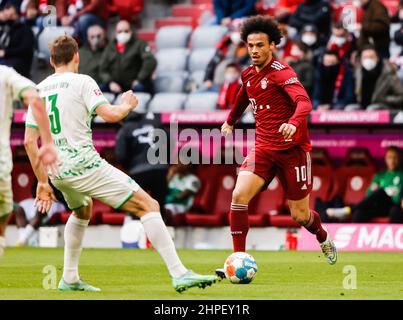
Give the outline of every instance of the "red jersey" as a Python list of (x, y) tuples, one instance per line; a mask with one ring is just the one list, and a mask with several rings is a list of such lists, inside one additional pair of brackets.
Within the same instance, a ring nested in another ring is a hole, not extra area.
[[(256, 144), (271, 151), (286, 150), (298, 145), (305, 151), (311, 151), (311, 146), (308, 134), (307, 123), (307, 119), (308, 115), (312, 109), (312, 104), (306, 91), (300, 82), (291, 67), (284, 63), (281, 63), (273, 57), (269, 64), (258, 73), (253, 65), (242, 71), (242, 85), (236, 97), (235, 104), (226, 120), (229, 125), (233, 125), (241, 116), (249, 104), (252, 106), (256, 121)], [(297, 130), (290, 140), (285, 141), (283, 135), (278, 131), (282, 123), (289, 123), (295, 125)]]

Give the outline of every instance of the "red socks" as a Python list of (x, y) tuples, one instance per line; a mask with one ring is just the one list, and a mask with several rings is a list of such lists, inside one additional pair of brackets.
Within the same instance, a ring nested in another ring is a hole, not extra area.
[(246, 239), (249, 228), (248, 209), (248, 205), (240, 204), (235, 204), (231, 203), (231, 208), (229, 217), (230, 223), (231, 234), (233, 239), (233, 244), (234, 252), (246, 252)]
[(317, 240), (321, 243), (325, 241), (327, 237), (327, 233), (323, 228), (321, 224), (321, 220), (319, 214), (311, 209), (310, 213), (310, 217), (309, 221), (304, 227), (311, 233), (316, 235)]

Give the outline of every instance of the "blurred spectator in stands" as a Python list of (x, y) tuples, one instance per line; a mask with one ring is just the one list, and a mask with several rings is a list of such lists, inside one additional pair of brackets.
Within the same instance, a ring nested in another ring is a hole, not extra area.
[(219, 86), (224, 82), (224, 71), (228, 63), (235, 63), (241, 66), (241, 68), (245, 67), (250, 64), (250, 58), (245, 43), (241, 40), (240, 27), (242, 23), (242, 19), (236, 19), (231, 25), (230, 32), (221, 39), (217, 45), (217, 49), (215, 54), (207, 66), (203, 84), (202, 91), (218, 91)]
[(40, 213), (36, 208), (34, 204), (35, 203), (37, 184), (37, 180), (33, 185), (33, 197), (24, 200), (17, 204), (15, 209), (14, 209), (16, 221), (16, 225), (18, 229), (18, 239), (16, 245), (18, 247), (25, 246), (29, 244), (31, 238), (36, 230), (38, 230), (41, 225), (46, 225), (54, 214), (66, 211), (68, 207), (65, 201), (61, 192), (57, 189), (50, 183), (49, 183), (52, 188), (54, 193), (57, 200), (52, 202), (51, 209), (45, 214)]
[(347, 105), (346, 110), (363, 109), (371, 110), (382, 109), (394, 109), (392, 108), (402, 109), (403, 103), (403, 85), (397, 75), (395, 66), (387, 61), (379, 57), (374, 46), (368, 45), (361, 50), (360, 63), (357, 63), (355, 67), (355, 92), (358, 104)]
[(400, 29), (395, 32), (394, 35), (394, 40), (398, 45), (402, 46), (402, 50), (400, 55), (403, 56), (403, 0), (400, 0), (396, 14), (392, 17), (391, 21), (394, 23), (400, 23)]
[(62, 26), (74, 26), (78, 33), (80, 43), (83, 44), (87, 41), (87, 30), (91, 25), (96, 24), (106, 27), (106, 22), (109, 16), (108, 7), (108, 0), (56, 0), (56, 6), (57, 14)]
[(308, 24), (314, 25), (318, 31), (318, 42), (327, 41), (330, 33), (331, 21), (331, 10), (329, 2), (326, 0), (305, 0), (304, 3), (300, 3), (297, 8), (295, 12), (289, 17), (288, 22), (289, 25), (296, 28), (301, 32), (304, 26)]
[(293, 42), (288, 36), (288, 29), (286, 24), (280, 23), (279, 22), (278, 26), (282, 33), (282, 37), (279, 44), (277, 46), (276, 44), (275, 54), (276, 58), (280, 60), (281, 61), (285, 61), (290, 54), (291, 48), (293, 44)]
[(217, 105), (219, 109), (230, 109), (233, 107), (235, 100), (237, 94), (240, 86), (241, 69), (238, 65), (234, 63), (230, 63), (226, 67), (224, 75), (224, 81), (219, 90)]
[(168, 219), (172, 219), (172, 217), (179, 214), (183, 214), (191, 208), (193, 204), (195, 194), (201, 189), (201, 183), (198, 177), (193, 174), (193, 164), (184, 164), (183, 160), (179, 157), (179, 164), (170, 167), (167, 178), (168, 184), (168, 193), (165, 202), (165, 208)]
[(19, 21), (20, 16), (16, 6), (8, 2), (2, 11), (2, 17), (4, 21), (2, 28), (0, 28), (0, 60), (2, 64), (12, 67), (18, 72), (24, 76), (30, 78), (30, 71), (32, 63), (35, 42), (33, 33), (30, 27), (24, 24)]
[(288, 19), (289, 19), (290, 15), (294, 14), (299, 4), (304, 2), (304, 0), (278, 0), (275, 10), (275, 19), (280, 23), (287, 23)]
[(401, 150), (397, 147), (392, 146), (387, 148), (385, 156), (386, 171), (380, 172), (375, 175), (364, 199), (353, 207), (333, 208), (327, 209), (327, 213), (330, 218), (342, 219), (352, 214), (352, 222), (360, 223), (369, 222), (373, 218), (380, 216), (389, 216), (391, 223), (403, 223), (403, 201), (402, 197), (403, 193), (403, 171), (401, 167)]
[[(155, 130), (162, 128), (161, 121), (151, 113), (145, 113), (131, 112), (126, 118), (123, 126), (117, 134), (115, 150), (118, 161), (133, 179), (140, 184), (145, 191), (151, 194), (151, 196), (159, 202), (161, 208), (164, 208), (166, 193), (167, 195), (167, 184), (166, 179), (168, 171), (168, 167), (167, 163), (161, 163), (153, 164), (148, 157), (149, 149), (155, 147)], [(168, 154), (168, 149), (164, 151)], [(160, 155), (162, 160), (164, 155)]]
[(255, 8), (256, 0), (213, 0), (215, 16), (213, 19), (215, 24), (220, 24), (225, 26), (229, 26), (234, 19), (244, 18), (256, 14)]
[(91, 76), (100, 86), (102, 90), (107, 88), (102, 86), (102, 80), (100, 74), (100, 64), (101, 58), (107, 43), (106, 34), (105, 30), (101, 26), (97, 25), (94, 25), (88, 28), (88, 41), (79, 49), (80, 59), (79, 72)]
[(152, 75), (156, 67), (157, 62), (148, 45), (144, 40), (138, 39), (129, 22), (122, 20), (116, 25), (115, 40), (109, 42), (104, 51), (100, 63), (100, 71), (102, 83), (107, 84), (110, 92), (118, 94), (130, 89), (136, 92), (153, 92)]
[[(343, 109), (348, 104), (355, 102), (354, 91), (354, 82), (352, 69), (348, 62), (341, 60), (336, 50), (327, 50), (324, 54), (317, 70), (315, 70), (315, 86), (313, 96), (313, 104), (314, 108), (320, 111), (324, 111), (332, 109)], [(340, 78), (340, 71), (343, 67), (343, 73)]]
[(15, 6), (19, 11), (21, 6), (21, 5), (23, 1), (24, 0), (0, 0), (0, 10), (3, 10), (4, 8), (7, 4), (11, 4)]
[(390, 38), (389, 29), (390, 31), (390, 19), (387, 8), (378, 0), (359, 0), (364, 11), (360, 28), (360, 35), (358, 39), (358, 47), (361, 51), (366, 44), (373, 44), (381, 58), (389, 58), (390, 54), (389, 52)]
[(23, 21), (24, 23), (32, 27), (38, 27), (38, 34), (43, 31), (44, 28), (45, 18), (51, 10), (47, 6), (56, 6), (56, 0), (24, 0), (24, 4), (21, 7), (21, 12), (23, 16), (24, 14)]
[(323, 42), (325, 41), (319, 39), (318, 34), (317, 28), (314, 25), (308, 24), (301, 29), (299, 40), (309, 47), (308, 48), (312, 53), (312, 61), (315, 68), (318, 66), (318, 63), (321, 56), (322, 56), (326, 49), (326, 42)]
[(356, 48), (355, 43), (355, 39), (353, 35), (349, 33), (347, 29), (345, 29), (342, 22), (338, 22), (333, 25), (332, 30), (332, 34), (326, 47), (331, 50), (336, 50), (341, 61), (345, 62), (349, 60), (352, 53)]
[(299, 80), (306, 90), (311, 97), (313, 87), (314, 69), (312, 61), (312, 54), (307, 45), (300, 41), (296, 41), (298, 42), (293, 43), (289, 55), (285, 58), (285, 62), (291, 66), (297, 75)]

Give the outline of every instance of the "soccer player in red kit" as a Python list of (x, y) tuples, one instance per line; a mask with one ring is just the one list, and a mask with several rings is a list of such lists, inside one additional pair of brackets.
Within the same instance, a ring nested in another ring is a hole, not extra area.
[(239, 91), (233, 107), (221, 129), (222, 133), (226, 135), (232, 132), (234, 125), (249, 105), (253, 108), (256, 121), (256, 139), (255, 144), (243, 163), (233, 192), (230, 213), (230, 225), (233, 242), (234, 251), (245, 251), (247, 234), (249, 229), (248, 214), (248, 205), (252, 198), (267, 187), (273, 178), (277, 175), (286, 193), (292, 217), (296, 221), (310, 232), (315, 235), (325, 256), (330, 264), (335, 264), (337, 260), (337, 253), (336, 248), (327, 231), (322, 225), (319, 214), (309, 208), (309, 195), (312, 189), (311, 155), (310, 157), (311, 145), (308, 135), (307, 122), (308, 115), (312, 109), (311, 101), (292, 68), (273, 57), (273, 53), (282, 36), (277, 24), (271, 19), (260, 16), (256, 16), (245, 21), (241, 30), (242, 40), (246, 42), (253, 64), (242, 72), (242, 86)]

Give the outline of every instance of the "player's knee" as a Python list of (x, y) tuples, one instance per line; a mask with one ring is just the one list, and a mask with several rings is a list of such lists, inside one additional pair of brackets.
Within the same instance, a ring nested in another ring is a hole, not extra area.
[(298, 207), (294, 207), (291, 211), (291, 215), (294, 220), (299, 224), (302, 225), (306, 225), (309, 221), (309, 211), (308, 211), (304, 208)]
[(232, 203), (237, 204), (247, 204), (249, 203), (249, 199), (246, 193), (241, 190), (237, 189), (235, 189), (232, 194)]

